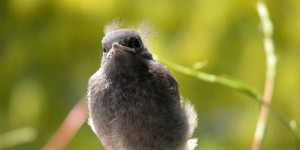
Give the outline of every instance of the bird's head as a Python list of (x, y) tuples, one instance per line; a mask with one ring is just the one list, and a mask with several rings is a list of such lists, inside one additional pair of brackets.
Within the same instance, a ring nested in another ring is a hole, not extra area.
[(115, 73), (127, 71), (137, 71), (147, 66), (147, 62), (150, 60), (153, 60), (152, 55), (144, 44), (139, 33), (137, 31), (130, 29), (117, 29), (106, 33), (102, 41), (103, 55), (101, 66), (104, 69), (109, 72)]

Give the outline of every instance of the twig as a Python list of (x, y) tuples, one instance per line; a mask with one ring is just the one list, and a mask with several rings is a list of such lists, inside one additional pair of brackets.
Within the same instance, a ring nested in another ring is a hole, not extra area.
[(269, 107), (270, 111), (283, 126), (294, 136), (295, 141), (297, 145), (300, 145), (300, 137), (295, 130), (284, 117), (274, 110), (271, 104), (264, 103), (262, 100), (262, 97), (255, 89), (248, 85), (242, 82), (232, 78), (219, 76), (203, 72), (176, 64), (172, 62), (162, 59), (156, 56), (156, 60), (167, 66), (171, 69), (180, 73), (184, 74), (188, 76), (193, 77), (206, 82), (212, 83), (216, 83), (222, 85), (226, 87), (232, 88), (232, 89), (242, 93), (252, 98), (251, 100), (253, 100), (259, 104), (259, 106), (264, 106)]
[(54, 135), (48, 142), (44, 148), (42, 149), (47, 150), (63, 150), (71, 140), (78, 131), (82, 125), (86, 120), (87, 116), (87, 107), (86, 102), (85, 100), (81, 100), (74, 106), (60, 127)]
[(203, 72), (198, 70), (188, 68), (174, 63), (160, 58), (156, 56), (154, 58), (163, 64), (178, 72), (189, 76), (194, 77), (201, 80), (212, 83), (216, 83), (224, 86), (229, 87), (240, 92), (245, 94), (249, 96), (255, 100), (260, 104), (262, 104), (261, 97), (261, 96), (255, 89), (248, 85), (236, 79), (223, 76), (220, 76)]
[(267, 65), (266, 78), (264, 91), (263, 98), (263, 102), (268, 105), (265, 105), (261, 106), (259, 117), (256, 128), (255, 135), (252, 146), (252, 150), (259, 150), (261, 147), (262, 140), (264, 136), (270, 110), (269, 106), (272, 102), (272, 98), (274, 86), (274, 81), (276, 70), (276, 57), (274, 51), (274, 45), (272, 37), (273, 33), (273, 26), (271, 20), (270, 20), (267, 8), (263, 0), (260, 0), (257, 5), (257, 9), (261, 22), (264, 38), (264, 47), (266, 55)]

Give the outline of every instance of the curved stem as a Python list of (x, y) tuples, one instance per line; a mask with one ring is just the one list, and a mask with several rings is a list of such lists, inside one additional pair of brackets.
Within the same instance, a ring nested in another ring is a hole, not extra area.
[(232, 88), (232, 89), (242, 93), (250, 97), (262, 107), (268, 107), (270, 111), (282, 124), (294, 137), (297, 144), (300, 144), (300, 137), (297, 133), (289, 124), (287, 120), (274, 110), (271, 104), (270, 103), (266, 103), (262, 100), (263, 98), (254, 88), (236, 79), (222, 76), (218, 76), (216, 75), (203, 72), (197, 70), (182, 66), (166, 60), (160, 58), (156, 56), (155, 55), (156, 60), (167, 66), (171, 69), (178, 72), (188, 76), (193, 77), (206, 82), (212, 83), (216, 83), (222, 85), (226, 87)]
[(248, 85), (236, 79), (227, 77), (228, 76), (220, 76), (203, 72), (176, 64), (172, 62), (162, 59), (156, 56), (155, 55), (156, 60), (157, 60), (163, 64), (178, 72), (189, 76), (194, 77), (201, 80), (212, 83), (216, 83), (233, 89), (245, 94), (252, 98), (261, 104), (262, 103), (261, 98), (262, 100), (261, 96), (255, 89)]
[(265, 87), (264, 89), (263, 100), (264, 104), (268, 104), (266, 105), (262, 105), (261, 108), (256, 128), (255, 135), (252, 146), (252, 150), (259, 150), (265, 133), (266, 128), (269, 115), (270, 109), (269, 105), (272, 103), (272, 98), (274, 86), (274, 82), (276, 70), (276, 57), (274, 51), (274, 45), (272, 37), (273, 33), (273, 26), (271, 20), (270, 20), (267, 8), (263, 0), (260, 0), (257, 5), (257, 10), (261, 21), (264, 38), (264, 47), (266, 55), (267, 66), (266, 75)]

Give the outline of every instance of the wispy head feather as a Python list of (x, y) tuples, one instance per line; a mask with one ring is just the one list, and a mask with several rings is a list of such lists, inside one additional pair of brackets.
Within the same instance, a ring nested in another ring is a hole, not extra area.
[(118, 19), (110, 21), (105, 25), (104, 29), (104, 33), (106, 34), (113, 31), (117, 30), (121, 28), (122, 24)]
[[(158, 34), (157, 29), (154, 29), (152, 25), (148, 22), (150, 21), (142, 21), (141, 23), (136, 26), (129, 28), (126, 29), (132, 29), (137, 31), (140, 35), (144, 42), (151, 40), (152, 38)], [(122, 29), (123, 24), (119, 19), (115, 19), (115, 20), (110, 21), (105, 25), (104, 29), (104, 33), (107, 34), (116, 30)]]
[(149, 22), (150, 21), (144, 21), (142, 22), (138, 25), (136, 31), (137, 29), (138, 34), (139, 33), (143, 40), (147, 41), (152, 39), (152, 38), (158, 34), (157, 29), (154, 28)]

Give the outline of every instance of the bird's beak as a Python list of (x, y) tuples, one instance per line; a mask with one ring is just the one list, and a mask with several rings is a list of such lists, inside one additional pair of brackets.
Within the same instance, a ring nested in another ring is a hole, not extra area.
[(134, 49), (129, 47), (123, 46), (116, 42), (115, 41), (112, 45), (112, 49), (119, 50), (123, 50), (131, 52), (135, 52), (135, 50)]
[(124, 47), (116, 42), (115, 41), (112, 45), (112, 48), (115, 49), (124, 49)]

